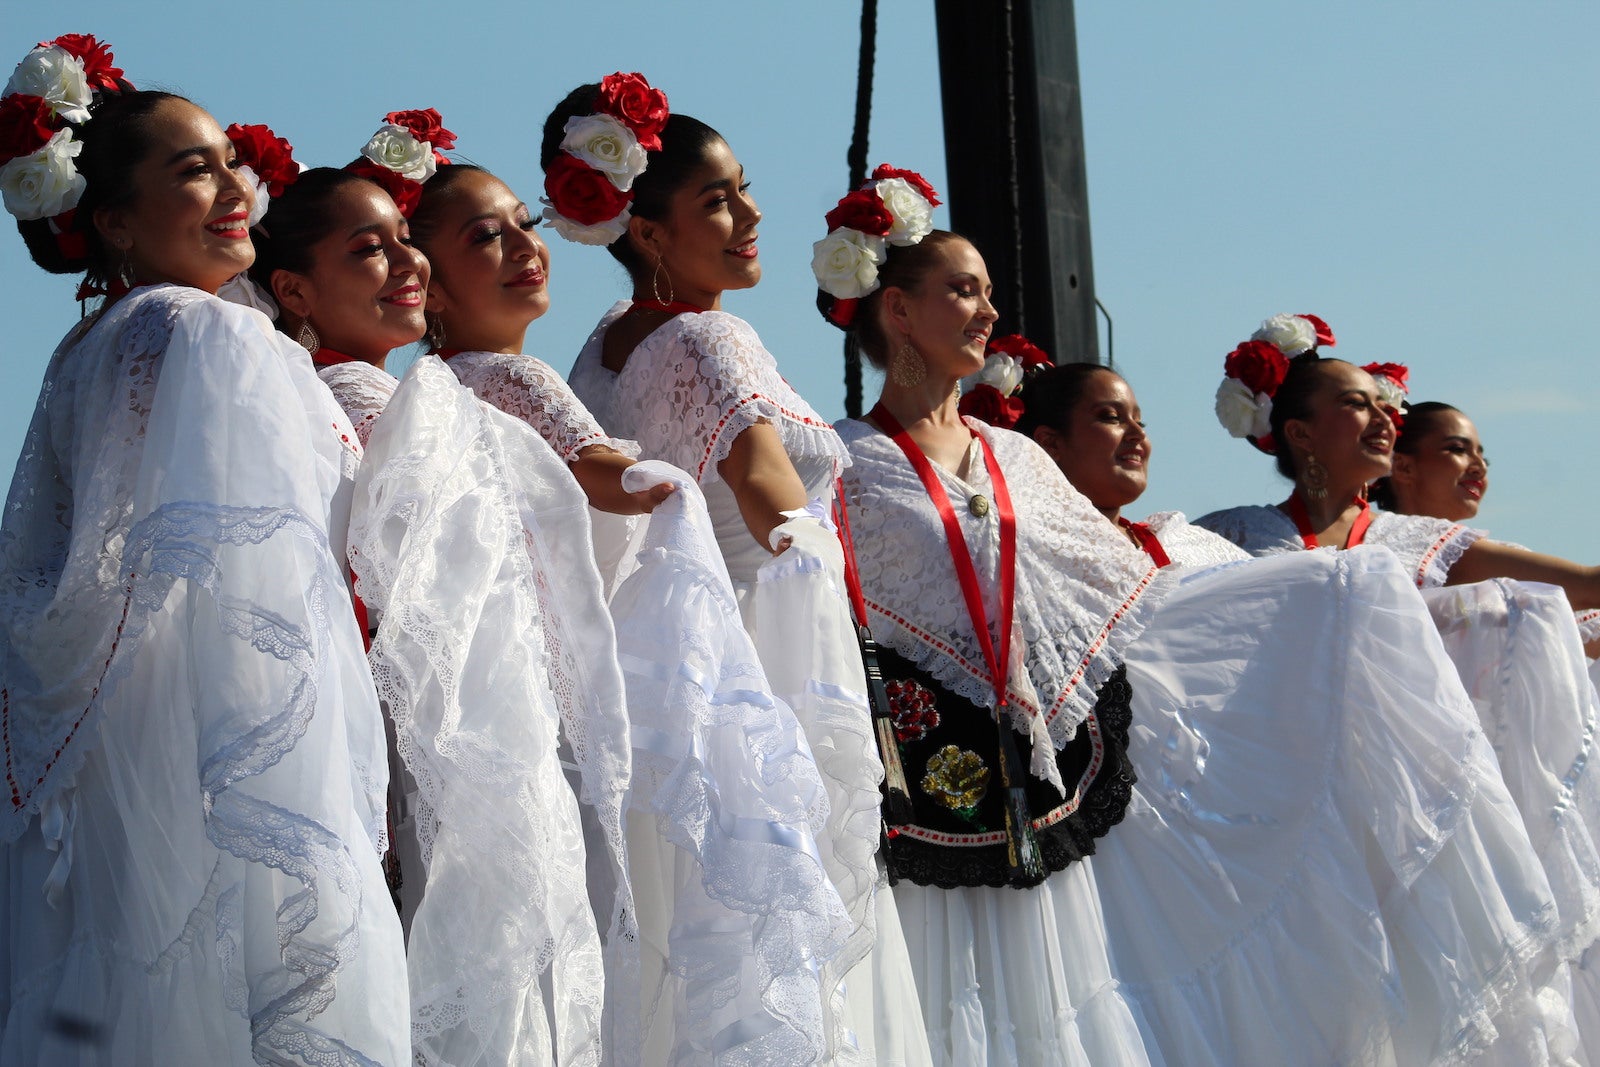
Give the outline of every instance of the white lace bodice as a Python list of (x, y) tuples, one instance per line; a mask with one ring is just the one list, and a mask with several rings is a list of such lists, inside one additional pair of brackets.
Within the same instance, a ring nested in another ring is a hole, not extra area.
[(328, 387), (334, 398), (348, 417), (363, 448), (369, 440), (373, 422), (383, 411), (395, 391), (397, 380), (380, 367), (358, 360), (317, 367), (318, 376)]
[(609, 310), (583, 348), (570, 376), (573, 390), (609, 431), (637, 440), (645, 457), (663, 459), (693, 474), (704, 490), (713, 525), (733, 579), (749, 583), (771, 553), (748, 533), (735, 499), (716, 469), (741, 431), (765, 422), (775, 428), (810, 498), (828, 500), (839, 471), (851, 460), (830, 426), (786, 382), (752, 328), (738, 317), (719, 311), (680, 315), (653, 332), (631, 352), (621, 373), (608, 370), (600, 362), (605, 332), (632, 305), (624, 300)]
[(455, 354), (445, 361), (456, 376), (484, 402), (530, 425), (567, 463), (576, 460), (583, 449), (600, 444), (637, 459), (640, 450), (634, 442), (609, 436), (561, 376), (551, 366), (532, 356), (474, 351)]
[[(1363, 543), (1387, 547), (1395, 553), (1420, 588), (1435, 588), (1445, 584), (1450, 569), (1470, 546), (1485, 536), (1482, 531), (1443, 519), (1375, 511)], [(1257, 557), (1304, 550), (1305, 546), (1292, 520), (1275, 506), (1244, 506), (1211, 513), (1196, 520), (1196, 524), (1221, 536)]]
[[(1020, 640), (1014, 642), (1028, 669), (1011, 671), (1010, 700), (1018, 708), (1017, 726), (1028, 732), (1039, 712), (1057, 744), (1064, 743), (1093, 708), (1096, 690), (1115, 667), (1167, 586), (1165, 576), (1068, 482), (1044, 451), (1026, 437), (970, 419), (966, 422), (989, 439), (1007, 480), (1017, 517), (1015, 620)], [(941, 521), (915, 471), (892, 439), (861, 421), (846, 420), (837, 427), (855, 462), (843, 475), (851, 529), (875, 638), (918, 664), (962, 696), (982, 705), (994, 705), (992, 686), (956, 578)], [(993, 495), (986, 467), (979, 459), (964, 480), (937, 466), (970, 548), (991, 620), (997, 617), (998, 516), (992, 507), (980, 518), (961, 505), (974, 494)]]
[(1191, 568), (1200, 568), (1253, 558), (1247, 552), (1220, 536), (1189, 522), (1181, 511), (1152, 513), (1144, 522), (1157, 537), (1173, 564)]

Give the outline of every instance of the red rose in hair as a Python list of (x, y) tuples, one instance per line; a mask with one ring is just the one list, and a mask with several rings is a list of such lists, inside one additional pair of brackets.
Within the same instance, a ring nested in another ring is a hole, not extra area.
[(1336, 342), (1334, 334), (1326, 322), (1316, 316), (1308, 314), (1301, 314), (1297, 316), (1306, 320), (1313, 326), (1316, 337), (1317, 346), (1335, 346)]
[(994, 426), (1010, 429), (1018, 422), (1025, 410), (1025, 403), (1019, 398), (1003, 396), (995, 387), (985, 384), (979, 384), (962, 396), (958, 404), (959, 414), (971, 416)]
[(1387, 378), (1391, 381), (1403, 392), (1409, 393), (1409, 370), (1405, 365), (1389, 362), (1375, 363), (1364, 365), (1361, 369), (1374, 377), (1382, 377)]
[(405, 178), (396, 172), (363, 158), (351, 164), (346, 168), (349, 172), (374, 181), (388, 192), (403, 217), (409, 219), (420, 200), (422, 189), (421, 183)]
[(436, 163), (448, 165), (450, 161), (442, 154), (443, 150), (454, 148), (456, 143), (456, 135), (442, 126), (442, 115), (434, 108), (390, 112), (385, 117), (386, 122), (405, 128), (419, 141), (431, 144)]
[(661, 147), (659, 136), (669, 117), (667, 97), (663, 92), (650, 86), (642, 74), (617, 72), (602, 79), (595, 106), (596, 111), (616, 118), (632, 131), (640, 144), (646, 151), (659, 151)]
[(299, 169), (292, 156), (292, 148), (286, 140), (277, 136), (265, 125), (243, 125), (235, 123), (229, 126), (225, 133), (235, 149), (240, 164), (251, 168), (258, 178), (266, 184), (270, 196), (277, 197), (298, 178)]
[(0, 164), (35, 153), (47, 143), (56, 131), (56, 119), (48, 103), (41, 97), (19, 93), (0, 99)]
[(855, 230), (869, 235), (882, 237), (888, 235), (893, 226), (894, 218), (875, 191), (860, 189), (848, 193), (824, 218), (830, 232), (841, 227)]
[(546, 172), (545, 189), (550, 202), (561, 215), (581, 225), (591, 226), (616, 218), (631, 202), (631, 194), (618, 190), (606, 175), (573, 156), (563, 152), (557, 155)]
[(1025, 372), (1036, 367), (1051, 367), (1053, 363), (1045, 352), (1022, 335), (1012, 334), (991, 340), (987, 348), (988, 352), (1005, 354), (1016, 360)]
[(84, 66), (86, 79), (90, 90), (117, 90), (119, 80), (125, 76), (123, 70), (113, 65), (113, 57), (108, 45), (100, 43), (92, 35), (78, 34), (67, 34), (59, 36), (51, 42), (41, 42), (42, 45), (53, 45), (80, 59)]
[(880, 180), (890, 178), (899, 178), (904, 180), (920, 193), (933, 206), (939, 206), (941, 202), (931, 185), (919, 174), (913, 171), (895, 168), (888, 164), (880, 164), (871, 175), (872, 180)]
[(1288, 371), (1289, 361), (1275, 345), (1264, 341), (1245, 341), (1229, 353), (1225, 360), (1225, 373), (1227, 377), (1237, 379), (1254, 393), (1273, 396), (1283, 381)]

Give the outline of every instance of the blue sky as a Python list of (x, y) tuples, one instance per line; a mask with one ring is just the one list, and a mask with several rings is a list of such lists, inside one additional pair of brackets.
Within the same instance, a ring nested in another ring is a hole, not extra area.
[[(1600, 562), (1600, 507), (1593, 470), (1600, 455), (1596, 291), (1600, 281), (1600, 63), (1600, 6), (1588, 0), (1303, 3), (1280, 0), (1165, 5), (1078, 1), (1077, 15), (1097, 293), (1116, 320), (1116, 359), (1137, 390), (1156, 443), (1148, 510), (1180, 508), (1194, 515), (1220, 506), (1280, 499), (1286, 489), (1265, 458), (1227, 437), (1210, 412), (1224, 354), (1263, 318), (1280, 311), (1318, 313), (1335, 328), (1343, 358), (1409, 362), (1416, 398), (1450, 400), (1476, 418), (1495, 466), (1480, 523), (1498, 536), (1589, 562)], [(755, 326), (793, 384), (827, 417), (842, 415), (840, 336), (814, 312), (809, 250), (843, 185), (853, 112), (857, 3), (671, 5), (618, 0), (602, 5), (285, 2), (224, 8), (181, 0), (155, 7), (82, 0), (70, 9), (3, 0), (0, 64), (14, 64), (34, 41), (74, 30), (107, 39), (135, 83), (181, 90), (227, 122), (271, 124), (309, 165), (348, 161), (390, 109), (438, 106), (464, 152), (531, 201), (538, 195), (537, 142), (545, 114), (571, 87), (617, 69), (643, 71), (682, 110), (719, 128), (745, 165), (762, 210), (763, 283), (724, 302)], [(931, 1), (883, 0), (870, 158), (919, 169), (943, 188), (944, 146)], [(0, 466), (16, 455), (49, 351), (77, 317), (72, 280), (43, 274), (9, 226), (0, 241), (6, 327), (0, 345)], [(565, 372), (597, 318), (627, 287), (607, 254), (552, 237), (552, 310), (529, 331), (529, 348)]]

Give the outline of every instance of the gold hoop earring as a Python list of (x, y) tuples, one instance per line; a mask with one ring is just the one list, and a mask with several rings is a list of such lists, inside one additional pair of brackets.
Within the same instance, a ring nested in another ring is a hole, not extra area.
[(668, 286), (668, 297), (663, 301), (659, 287), (659, 280), (664, 275), (662, 258), (658, 256), (652, 276), (652, 292), (655, 300), (658, 304), (669, 305), (673, 303), (675, 295), (671, 281), (670, 274), (665, 275)]
[(903, 388), (914, 388), (922, 384), (925, 379), (925, 362), (919, 351), (907, 339), (899, 348), (891, 361), (889, 369), (889, 377), (894, 384)]
[(1309, 500), (1322, 501), (1328, 496), (1328, 472), (1326, 467), (1316, 460), (1314, 455), (1308, 454), (1302, 477), (1302, 482), (1305, 495)]
[(321, 348), (320, 338), (308, 319), (303, 321), (294, 338), (295, 342), (308, 352), (314, 354)]

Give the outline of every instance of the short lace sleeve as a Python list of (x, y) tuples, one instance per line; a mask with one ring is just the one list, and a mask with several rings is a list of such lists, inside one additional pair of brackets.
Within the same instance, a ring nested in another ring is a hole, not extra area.
[[(762, 422), (774, 426), (797, 469), (804, 460), (825, 460), (832, 470), (828, 482), (849, 462), (847, 452), (829, 424), (783, 379), (772, 356), (749, 325), (732, 314), (712, 311), (678, 316), (652, 333), (630, 354), (623, 370), (605, 383), (605, 403), (590, 402), (609, 417), (611, 430), (636, 437), (647, 455), (665, 460), (692, 473), (702, 486), (719, 481), (717, 466), (728, 454), (734, 440), (748, 427)], [(604, 376), (595, 372), (607, 325), (622, 312), (615, 308), (591, 337), (578, 361), (586, 382), (598, 389)]]
[(1450, 570), (1470, 546), (1485, 537), (1484, 531), (1430, 516), (1403, 515), (1387, 512), (1376, 512), (1364, 543), (1385, 546), (1396, 554), (1419, 588), (1436, 588), (1446, 584)]
[(486, 403), (528, 424), (568, 463), (575, 461), (586, 447), (601, 445), (637, 459), (640, 447), (633, 441), (610, 437), (557, 371), (541, 360), (525, 355), (465, 351), (446, 360), (458, 379)]
[(1239, 507), (1212, 512), (1195, 520), (1194, 525), (1218, 535), (1255, 557), (1302, 551), (1306, 548), (1292, 521), (1276, 507), (1258, 505)]
[(341, 408), (347, 415), (363, 448), (367, 445), (373, 423), (386, 407), (394, 392), (397, 383), (393, 376), (374, 365), (359, 361), (352, 361), (318, 368), (318, 376), (326, 384)]
[(1189, 522), (1181, 512), (1163, 512), (1150, 515), (1145, 521), (1157, 538), (1173, 563), (1184, 567), (1199, 568), (1250, 559), (1250, 554), (1227, 539)]

